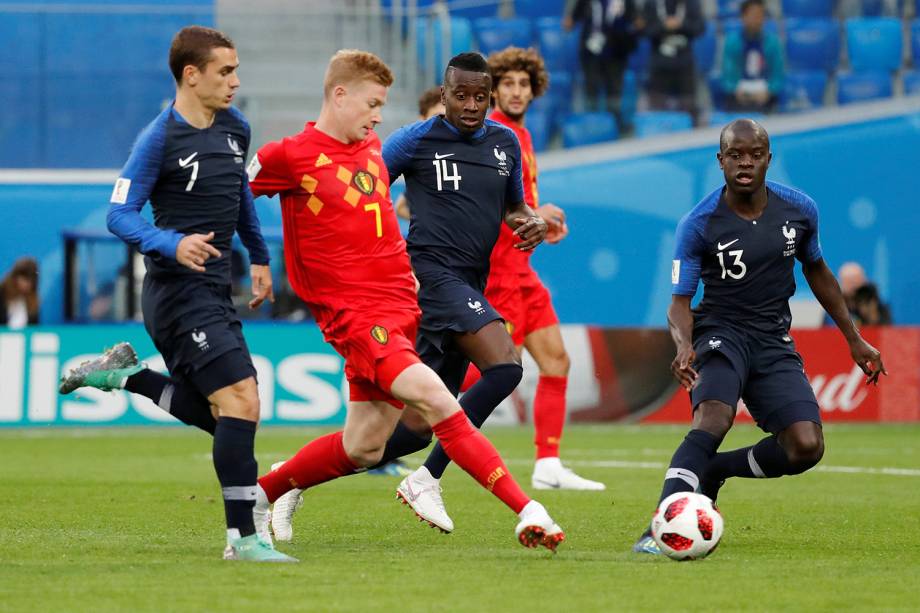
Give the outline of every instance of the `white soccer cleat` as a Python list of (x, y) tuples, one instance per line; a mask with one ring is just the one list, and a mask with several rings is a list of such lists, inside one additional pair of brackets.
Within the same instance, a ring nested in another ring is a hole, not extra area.
[(542, 504), (532, 499), (524, 508), (519, 515), (521, 519), (516, 527), (515, 532), (519, 542), (526, 547), (535, 548), (542, 545), (555, 553), (556, 549), (565, 539), (565, 534), (559, 525), (554, 522)]
[[(303, 505), (302, 489), (294, 488), (277, 499), (272, 507), (271, 516), (271, 526), (275, 539), (279, 541), (288, 542), (292, 540), (293, 536), (293, 529), (292, 522), (294, 513)], [(276, 470), (282, 466), (285, 462), (277, 462), (271, 466), (272, 471)]]
[(263, 541), (273, 546), (270, 528), (270, 521), (271, 517), (270, 504), (266, 494), (261, 485), (257, 485), (257, 495), (255, 505), (253, 509), (253, 518), (256, 532)]
[(532, 478), (532, 485), (535, 489), (542, 490), (556, 489), (601, 491), (606, 489), (605, 484), (581, 477), (562, 464), (559, 458), (543, 458), (536, 461)]
[(454, 528), (453, 522), (447, 514), (441, 494), (441, 488), (438, 480), (433, 477), (426, 467), (422, 466), (414, 472), (403, 479), (397, 489), (397, 498), (412, 509), (421, 521), (425, 521), (430, 525), (446, 533), (452, 532)]

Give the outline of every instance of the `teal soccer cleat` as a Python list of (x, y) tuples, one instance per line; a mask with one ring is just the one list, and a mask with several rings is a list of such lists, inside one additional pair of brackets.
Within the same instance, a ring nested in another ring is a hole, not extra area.
[(223, 556), (223, 560), (288, 563), (299, 562), (297, 558), (291, 557), (276, 550), (256, 534), (230, 540), (225, 548)]
[(146, 368), (143, 364), (139, 364), (136, 353), (129, 343), (123, 342), (105, 350), (99, 357), (86, 361), (72, 369), (61, 378), (59, 385), (59, 393), (68, 394), (81, 387), (91, 387), (105, 391), (121, 389), (126, 378)]
[(633, 552), (638, 553), (656, 555), (660, 555), (662, 554), (661, 550), (649, 532), (645, 532), (640, 538), (632, 547)]

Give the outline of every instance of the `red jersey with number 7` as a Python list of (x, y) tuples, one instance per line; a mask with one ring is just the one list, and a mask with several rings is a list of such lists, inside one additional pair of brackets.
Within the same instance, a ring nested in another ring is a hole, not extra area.
[(253, 195), (281, 195), (285, 259), (289, 280), (297, 295), (307, 303), (320, 326), (325, 329), (343, 311), (417, 310), (417, 298), (405, 242), (401, 234), (390, 197), (387, 167), (382, 160), (380, 139), (373, 131), (362, 141), (350, 144), (343, 143), (320, 131), (310, 121), (302, 133), (263, 145), (248, 167)]

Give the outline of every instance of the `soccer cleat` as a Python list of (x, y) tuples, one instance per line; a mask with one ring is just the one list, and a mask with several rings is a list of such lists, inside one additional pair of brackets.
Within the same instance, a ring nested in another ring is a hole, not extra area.
[(709, 476), (704, 472), (703, 476), (700, 480), (698, 489), (697, 491), (711, 499), (713, 503), (715, 503), (721, 488), (725, 483), (725, 479), (715, 479)]
[(138, 363), (136, 352), (128, 342), (122, 342), (104, 351), (99, 357), (84, 362), (72, 369), (61, 378), (59, 385), (59, 394), (68, 394), (81, 387), (92, 387), (105, 391), (109, 391), (122, 388), (126, 378), (144, 369), (144, 365)]
[(601, 491), (607, 489), (603, 483), (583, 478), (564, 466), (558, 458), (543, 458), (536, 461), (532, 478), (532, 485), (535, 489), (542, 490), (556, 489)]
[(271, 512), (270, 505), (265, 492), (261, 486), (257, 484), (257, 495), (255, 504), (253, 510), (253, 518), (256, 531), (261, 540), (273, 546), (270, 527)]
[(400, 460), (395, 460), (377, 468), (366, 471), (368, 475), (383, 476), (400, 476), (404, 477), (413, 473), (412, 469), (404, 462)]
[(453, 522), (446, 512), (438, 480), (433, 477), (424, 465), (417, 470), (404, 478), (397, 488), (397, 499), (411, 508), (419, 519), (440, 530), (444, 533), (451, 533), (454, 528)]
[(541, 545), (555, 553), (557, 548), (565, 539), (565, 535), (560, 526), (553, 521), (546, 510), (539, 502), (531, 500), (520, 513), (521, 520), (516, 527), (515, 532), (519, 542), (526, 547), (535, 548)]
[[(292, 522), (294, 513), (303, 505), (303, 490), (295, 488), (287, 492), (276, 500), (272, 508), (271, 517), (271, 526), (276, 540), (286, 542), (290, 542), (293, 537), (293, 529)], [(278, 462), (272, 465), (271, 470), (276, 470), (282, 466), (285, 462)]]
[(647, 530), (632, 547), (632, 552), (654, 555), (661, 555), (662, 551), (652, 536), (650, 531)]
[(223, 559), (228, 560), (264, 562), (299, 562), (299, 560), (275, 550), (271, 545), (260, 538), (258, 534), (253, 534), (248, 536), (230, 540), (224, 551)]

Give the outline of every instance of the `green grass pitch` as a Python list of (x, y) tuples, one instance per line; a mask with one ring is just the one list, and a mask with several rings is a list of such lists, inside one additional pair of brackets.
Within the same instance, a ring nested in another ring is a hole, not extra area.
[[(819, 470), (777, 480), (735, 480), (726, 485), (719, 501), (726, 522), (723, 543), (709, 560), (681, 563), (629, 553), (629, 548), (650, 517), (667, 460), (685, 432), (685, 427), (569, 426), (564, 437), (563, 456), (580, 474), (607, 482), (607, 492), (543, 492), (538, 497), (568, 533), (558, 554), (523, 549), (512, 536), (516, 517), (455, 467), (444, 476), (445, 500), (457, 529), (445, 536), (418, 522), (409, 510), (394, 501), (398, 478), (357, 475), (312, 490), (295, 519), (295, 541), (278, 548), (303, 560), (299, 565), (262, 565), (222, 562), (223, 513), (209, 455), (210, 438), (192, 429), (0, 430), (0, 611), (495, 611), (834, 610), (916, 610), (920, 562), (920, 426), (827, 426), (827, 452)], [(492, 428), (487, 432), (529, 492), (533, 432), (528, 428)], [(264, 429), (256, 440), (261, 469), (295, 451), (320, 429)], [(756, 442), (761, 433), (746, 426), (730, 433), (725, 449)]]

